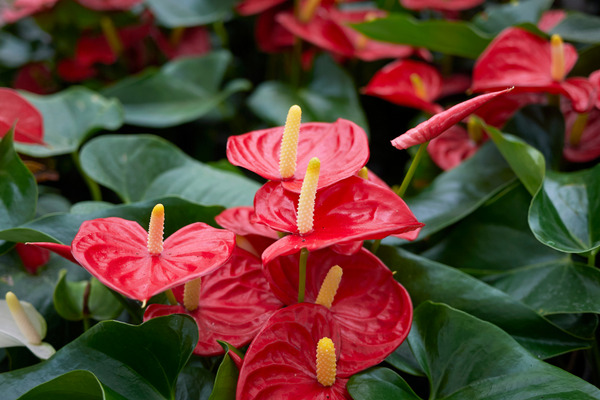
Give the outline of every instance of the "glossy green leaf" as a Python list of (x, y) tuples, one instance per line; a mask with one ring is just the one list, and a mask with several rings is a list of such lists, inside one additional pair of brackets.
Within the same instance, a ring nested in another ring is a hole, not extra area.
[(21, 242), (49, 241), (66, 244), (71, 243), (80, 226), (84, 221), (96, 218), (117, 217), (136, 221), (144, 227), (148, 226), (152, 208), (158, 203), (163, 204), (166, 212), (165, 227), (165, 238), (180, 228), (194, 222), (203, 222), (214, 225), (214, 217), (222, 211), (222, 207), (209, 207), (198, 205), (176, 197), (166, 197), (158, 199), (101, 209), (87, 214), (59, 214), (49, 215), (17, 228), (0, 231), (0, 239)]
[(419, 221), (425, 223), (425, 227), (421, 231), (418, 239), (422, 239), (458, 221), (471, 213), (493, 196), (514, 181), (515, 175), (492, 143), (483, 146), (475, 155), (454, 168), (439, 175), (429, 187), (414, 197), (405, 199), (407, 204)]
[(102, 129), (115, 130), (123, 125), (123, 110), (119, 102), (115, 99), (108, 99), (89, 89), (82, 87), (72, 87), (61, 92), (51, 95), (38, 95), (27, 93), (22, 94), (42, 113), (44, 124), (44, 140), (48, 146), (19, 144), (17, 148), (19, 152), (36, 157), (47, 157), (75, 152), (88, 137), (95, 132)]
[(431, 390), (430, 399), (519, 400), (548, 398), (557, 399), (600, 399), (600, 390), (579, 378), (561, 369), (539, 360), (498, 327), (443, 304), (435, 304), (427, 302), (416, 309), (409, 343), (421, 365), (428, 374)]
[(215, 109), (228, 97), (236, 92), (249, 89), (250, 85), (248, 81), (240, 79), (229, 82), (224, 88), (220, 89), (226, 69), (231, 62), (232, 56), (226, 51), (216, 51), (204, 56), (179, 59), (166, 64), (159, 70), (149, 69), (135, 76), (128, 77), (105, 89), (101, 92), (106, 96), (118, 98), (123, 105), (125, 113), (125, 121), (130, 124), (147, 127), (171, 127), (195, 120)]
[(198, 332), (196, 324), (190, 317), (183, 315), (172, 315), (153, 319), (139, 326), (134, 326), (115, 321), (107, 321), (99, 323), (72, 342), (58, 351), (52, 358), (35, 366), (0, 374), (0, 391), (6, 400), (14, 399), (36, 386), (53, 379), (67, 372), (82, 368), (93, 373), (101, 383), (117, 396), (130, 400), (173, 399), (177, 376), (189, 358), (198, 339)]
[(383, 246), (376, 254), (396, 273), (395, 277), (409, 292), (415, 306), (430, 300), (445, 303), (498, 326), (515, 338), (518, 342), (539, 358), (546, 358), (577, 349), (588, 347), (590, 342), (574, 336), (560, 329), (531, 308), (508, 295), (458, 270), (399, 249)]
[(6, 32), (0, 32), (0, 63), (4, 66), (10, 68), (17, 68), (29, 62), (32, 56), (31, 51), (30, 44), (21, 38)]
[(587, 47), (579, 51), (579, 57), (577, 63), (568, 75), (572, 76), (589, 76), (590, 74), (598, 69), (598, 62), (596, 61), (600, 59), (600, 44), (596, 44)]
[(36, 182), (34, 177), (21, 160), (13, 148), (13, 131), (11, 130), (0, 142), (0, 229), (5, 229), (17, 226), (31, 220), (35, 214), (38, 191)]
[(512, 135), (503, 133), (491, 126), (485, 124), (485, 129), (517, 176), (532, 196), (537, 192), (544, 178), (546, 169), (544, 156), (536, 149), (517, 137)]
[(239, 351), (229, 344), (224, 342), (219, 342), (226, 352), (217, 372), (213, 390), (208, 400), (236, 400), (236, 394), (237, 382), (239, 375), (239, 371), (237, 367), (229, 354), (230, 351), (235, 351), (238, 355), (242, 355)]
[(32, 389), (17, 399), (20, 400), (79, 400), (83, 399), (88, 400), (108, 400), (117, 398), (108, 393), (105, 393), (104, 388), (93, 373), (83, 370), (75, 370), (66, 373), (55, 378)]
[(566, 18), (551, 30), (550, 34), (558, 34), (565, 40), (584, 43), (600, 43), (600, 17), (588, 14), (576, 12), (569, 12)]
[(425, 372), (421, 368), (411, 351), (409, 347), (407, 342), (405, 341), (391, 354), (387, 357), (385, 361), (397, 369), (415, 376), (425, 376)]
[(537, 24), (543, 12), (547, 10), (551, 7), (553, 0), (525, 0), (527, 1), (512, 2), (500, 5), (493, 4), (486, 7), (484, 11), (478, 14), (472, 21), (474, 25), (482, 31), (495, 36), (505, 28), (523, 23)]
[(231, 13), (235, 2), (234, 0), (222, 0), (218, 1), (202, 0), (146, 0), (146, 3), (157, 18), (161, 25), (171, 28), (205, 25), (222, 20)]
[(214, 374), (205, 368), (200, 358), (192, 358), (180, 373), (177, 382), (176, 393), (175, 400), (185, 400), (208, 399), (212, 391), (214, 378), (215, 380)]
[(171, 143), (159, 137), (147, 135), (106, 135), (90, 141), (82, 150), (81, 154), (83, 170), (95, 181), (113, 190), (126, 202), (157, 198), (169, 195), (175, 195), (196, 203), (222, 205), (227, 207), (252, 204), (255, 192), (260, 187), (257, 183), (237, 174), (218, 169), (199, 162), (188, 156)]
[(373, 368), (357, 374), (351, 377), (347, 385), (348, 391), (354, 400), (378, 400), (382, 399), (391, 400), (417, 400), (422, 399), (417, 396), (404, 379), (394, 372), (386, 368)]
[(368, 129), (368, 125), (357, 95), (357, 91), (351, 77), (328, 56), (322, 55), (316, 59), (314, 67), (314, 74), (308, 86), (298, 89), (278, 81), (268, 81), (259, 85), (248, 100), (248, 104), (254, 113), (267, 122), (275, 126), (280, 126), (284, 124), (290, 106), (296, 104), (302, 108), (302, 122), (334, 122), (339, 118), (343, 118), (353, 121), (364, 129)]
[(569, 253), (584, 253), (597, 250), (600, 246), (600, 223), (598, 219), (600, 215), (600, 164), (587, 170), (571, 173), (560, 173), (548, 171), (542, 187), (532, 200), (529, 216), (529, 225), (537, 239), (543, 243), (557, 250)]
[(420, 21), (408, 14), (396, 13), (370, 22), (352, 25), (355, 29), (369, 37), (382, 41), (410, 45), (416, 47), (422, 47), (445, 54), (460, 56), (475, 59), (480, 55), (490, 42), (492, 37), (487, 35), (470, 23), (459, 21), (433, 20)]

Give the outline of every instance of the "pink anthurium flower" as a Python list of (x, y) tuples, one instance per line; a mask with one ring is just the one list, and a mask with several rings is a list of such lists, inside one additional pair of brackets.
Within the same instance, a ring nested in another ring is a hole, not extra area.
[(0, 12), (0, 22), (7, 23), (9, 24), (17, 21), (23, 18), (52, 8), (58, 0), (17, 0), (10, 2), (3, 2)]
[[(394, 279), (391, 271), (373, 254), (364, 249), (351, 256), (341, 255), (328, 248), (312, 252), (308, 255), (307, 266), (308, 271), (306, 284), (305, 301), (309, 303), (316, 303), (329, 308), (332, 316), (340, 327), (340, 333), (344, 351), (339, 360), (368, 360), (374, 363), (380, 362), (403, 342), (410, 329), (412, 318), (412, 307), (410, 298), (406, 290)], [(298, 287), (298, 254), (275, 258), (264, 267), (273, 293), (286, 305), (296, 304)], [(319, 295), (326, 283), (326, 277), (333, 266), (340, 266), (341, 279), (329, 304), (324, 304)]]
[(45, 144), (43, 140), (43, 121), (41, 113), (15, 90), (6, 88), (0, 88), (0, 138), (4, 136), (15, 125), (14, 138), (15, 142), (34, 144)]
[(292, 233), (275, 242), (262, 253), (263, 262), (267, 263), (279, 256), (293, 254), (304, 248), (313, 251), (336, 244), (368, 239), (381, 239), (388, 236), (416, 230), (424, 225), (417, 220), (401, 198), (391, 191), (358, 177), (350, 177), (334, 185), (317, 191), (314, 207), (314, 226), (308, 233), (300, 234), (297, 224), (298, 194), (285, 190), (283, 186), (277, 182), (269, 182), (259, 189), (255, 197), (255, 210), (258, 221), (278, 231)]
[(344, 119), (339, 119), (333, 123), (305, 123), (300, 125), (299, 139), (297, 149), (297, 166), (295, 172), (291, 178), (282, 179), (279, 167), (280, 155), (283, 127), (273, 128), (255, 131), (237, 136), (230, 136), (227, 145), (227, 158), (232, 164), (246, 168), (269, 180), (281, 181), (285, 189), (299, 193), (309, 160), (313, 157), (319, 158), (323, 166), (323, 171), (319, 179), (318, 187), (322, 188), (353, 175), (365, 165), (369, 157), (368, 141), (364, 130), (354, 123)]
[(433, 67), (428, 64), (421, 62), (409, 60), (399, 60), (389, 64), (375, 74), (368, 84), (361, 92), (365, 94), (379, 97), (396, 104), (420, 109), (430, 113), (435, 114), (444, 110), (440, 105), (434, 103), (440, 96), (442, 88), (442, 78), (439, 72)]
[(260, 257), (263, 251), (279, 238), (278, 233), (274, 230), (263, 224), (257, 222), (253, 207), (245, 206), (240, 206), (227, 209), (215, 217), (215, 221), (224, 228), (236, 234), (236, 241), (238, 246)]
[(515, 92), (543, 92), (563, 95), (572, 101), (574, 109), (579, 112), (589, 111), (591, 105), (591, 97), (593, 89), (590, 83), (584, 78), (564, 78), (577, 62), (577, 52), (572, 45), (563, 43), (558, 35), (553, 35), (552, 43), (547, 41), (540, 37), (521, 28), (507, 28), (497, 36), (477, 60), (474, 68), (472, 90), (476, 92), (495, 90), (511, 86), (515, 86)]
[(463, 10), (473, 8), (483, 3), (486, 0), (400, 0), (401, 5), (408, 9), (418, 10), (427, 9), (446, 10), (450, 11)]
[(211, 356), (223, 354), (223, 349), (216, 340), (225, 341), (236, 347), (245, 346), (253, 339), (271, 315), (284, 305), (272, 294), (262, 270), (262, 265), (259, 258), (241, 249), (236, 247), (231, 258), (220, 268), (201, 278), (200, 293), (194, 300), (195, 310), (189, 310), (185, 304), (183, 284), (172, 289), (179, 305), (150, 304), (144, 313), (144, 320), (177, 313), (188, 314), (197, 321), (199, 332), (199, 341), (193, 353), (204, 356)]
[(433, 139), (440, 135), (452, 126), (464, 119), (486, 103), (512, 90), (512, 88), (486, 94), (467, 100), (452, 107), (447, 110), (437, 114), (426, 121), (409, 130), (403, 134), (392, 140), (392, 145), (399, 149), (405, 149), (415, 145), (424, 143)]

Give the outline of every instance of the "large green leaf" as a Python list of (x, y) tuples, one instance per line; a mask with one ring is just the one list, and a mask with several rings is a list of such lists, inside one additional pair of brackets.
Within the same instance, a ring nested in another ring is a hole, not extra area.
[(573, 173), (560, 173), (548, 171), (542, 187), (532, 200), (529, 216), (529, 224), (536, 238), (545, 244), (557, 250), (569, 253), (584, 253), (592, 251), (596, 252), (600, 245), (600, 194), (600, 164), (593, 168)]
[(569, 12), (566, 18), (551, 30), (550, 34), (559, 34), (564, 40), (593, 44), (600, 43), (600, 17), (577, 12)]
[(391, 354), (387, 357), (385, 361), (397, 369), (416, 376), (425, 376), (425, 374), (416, 360), (409, 347), (407, 342), (405, 341)]
[(428, 302), (416, 308), (409, 344), (429, 378), (431, 390), (430, 399), (458, 400), (463, 399), (486, 399), (519, 400), (549, 398), (556, 399), (600, 399), (600, 391), (595, 387), (561, 369), (539, 360), (521, 346), (512, 338), (496, 326), (442, 304), (433, 304)]
[(126, 78), (102, 91), (105, 96), (116, 97), (122, 102), (125, 113), (125, 121), (130, 124), (147, 127), (168, 127), (178, 125), (198, 119), (216, 108), (228, 97), (236, 92), (249, 89), (250, 85), (248, 81), (240, 79), (229, 82), (221, 91), (220, 87), (226, 70), (232, 59), (231, 53), (221, 50), (200, 57), (179, 59), (166, 64), (159, 70), (149, 69), (138, 75)]
[(215, 377), (202, 363), (203, 359), (198, 357), (196, 358), (192, 358), (180, 373), (177, 382), (176, 393), (175, 400), (186, 400), (207, 399), (211, 394)]
[(475, 155), (458, 166), (438, 176), (428, 188), (415, 197), (404, 199), (419, 221), (426, 224), (418, 237), (422, 239), (460, 220), (475, 210), (498, 192), (507, 187), (515, 178), (514, 174), (492, 143), (483, 146)]
[(148, 226), (152, 208), (158, 203), (163, 204), (166, 212), (165, 227), (165, 236), (170, 235), (178, 229), (194, 222), (203, 222), (214, 225), (214, 217), (222, 211), (223, 207), (207, 207), (192, 203), (177, 197), (166, 197), (158, 199), (117, 206), (110, 208), (102, 208), (86, 214), (54, 214), (43, 217), (17, 228), (0, 231), (0, 239), (18, 242), (39, 241), (48, 241), (66, 244), (71, 243), (81, 224), (85, 221), (96, 218), (117, 217), (136, 221), (144, 227)]
[(394, 372), (385, 368), (374, 368), (355, 375), (351, 377), (347, 385), (348, 391), (354, 400), (378, 400), (382, 399), (391, 400), (417, 400), (422, 399), (417, 396), (404, 379)]
[(81, 155), (83, 169), (92, 179), (113, 190), (126, 202), (157, 198), (169, 195), (175, 195), (197, 203), (222, 205), (227, 207), (252, 204), (255, 192), (260, 185), (238, 174), (215, 168), (199, 162), (186, 155), (170, 142), (155, 136), (145, 135), (106, 135), (90, 141), (82, 150)]
[(531, 308), (508, 295), (458, 270), (399, 249), (385, 246), (378, 251), (378, 256), (396, 273), (395, 277), (409, 292), (415, 306), (429, 300), (445, 303), (496, 325), (511, 335), (522, 345), (539, 358), (546, 358), (589, 346), (590, 342), (567, 333), (537, 313)]
[(134, 326), (115, 321), (107, 321), (97, 324), (78, 338), (58, 351), (52, 358), (35, 366), (0, 374), (0, 391), (6, 400), (14, 399), (36, 386), (75, 369), (84, 369), (93, 373), (104, 386), (114, 393), (115, 397), (130, 400), (172, 399), (174, 395), (176, 378), (190, 356), (198, 340), (198, 329), (193, 319), (184, 315), (173, 315), (153, 319), (139, 326)]
[(512, 2), (500, 5), (490, 5), (473, 19), (473, 24), (482, 31), (492, 35), (496, 35), (504, 29), (508, 27), (524, 23), (528, 23), (537, 24), (543, 12), (547, 10), (551, 7), (553, 0), (526, 0), (524, 1)]
[(238, 368), (229, 354), (230, 351), (236, 352), (239, 356), (243, 358), (243, 355), (236, 348), (225, 342), (219, 342), (226, 352), (217, 372), (213, 390), (208, 400), (236, 400), (236, 391), (239, 372)]
[(162, 25), (172, 28), (192, 26), (205, 25), (222, 20), (231, 13), (235, 0), (221, 0), (217, 1), (205, 0), (146, 0), (146, 3)]
[(0, 229), (5, 229), (14, 227), (24, 223), (32, 219), (35, 213), (38, 193), (36, 181), (32, 174), (23, 163), (13, 148), (13, 142), (14, 132), (11, 130), (0, 142)]
[(354, 25), (353, 27), (367, 36), (377, 40), (427, 48), (433, 51), (475, 59), (480, 55), (490, 42), (492, 37), (485, 34), (472, 24), (460, 21), (433, 20), (419, 21), (408, 14), (396, 13), (373, 21)]
[(47, 382), (35, 387), (17, 399), (20, 400), (79, 400), (83, 399), (88, 400), (107, 400), (116, 398), (109, 393), (105, 393), (104, 388), (93, 373), (83, 370), (75, 370), (59, 376)]
[(82, 87), (72, 87), (56, 94), (42, 96), (29, 93), (22, 93), (42, 114), (44, 122), (44, 140), (48, 145), (30, 145), (20, 144), (17, 148), (19, 152), (36, 157), (48, 157), (63, 154), (73, 153), (93, 133), (102, 129), (115, 130), (123, 125), (123, 110), (119, 102), (115, 99), (108, 99), (89, 89)]
[(267, 122), (276, 126), (283, 125), (290, 106), (296, 104), (302, 108), (302, 122), (309, 122), (315, 121), (322, 122), (333, 122), (340, 118), (344, 118), (353, 121), (365, 129), (369, 128), (357, 95), (357, 91), (350, 76), (328, 56), (322, 55), (315, 60), (314, 74), (308, 86), (298, 89), (278, 81), (268, 81), (259, 85), (248, 100), (248, 104), (252, 111)]

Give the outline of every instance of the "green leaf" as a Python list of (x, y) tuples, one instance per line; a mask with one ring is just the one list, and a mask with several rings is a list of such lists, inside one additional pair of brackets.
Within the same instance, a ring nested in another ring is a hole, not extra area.
[(105, 135), (90, 141), (82, 150), (81, 155), (83, 169), (92, 179), (113, 190), (126, 202), (157, 198), (169, 195), (175, 195), (197, 203), (222, 205), (227, 207), (252, 204), (255, 192), (260, 187), (257, 183), (237, 174), (214, 168), (193, 159), (185, 154), (171, 143), (159, 137), (147, 135)]
[(72, 87), (64, 91), (51, 95), (39, 95), (23, 92), (23, 96), (35, 106), (42, 114), (44, 122), (44, 140), (48, 146), (18, 144), (17, 151), (35, 157), (47, 157), (75, 152), (88, 137), (95, 132), (102, 129), (115, 130), (123, 125), (123, 110), (117, 99), (108, 99), (89, 89), (82, 87)]
[(175, 400), (185, 400), (208, 399), (212, 391), (213, 386), (213, 382), (215, 378), (214, 374), (205, 368), (200, 358), (192, 358), (179, 375), (177, 382), (176, 393)]
[(529, 307), (506, 294), (458, 270), (399, 249), (383, 246), (378, 250), (378, 256), (396, 273), (395, 277), (409, 292), (415, 306), (430, 300), (445, 303), (498, 326), (515, 338), (519, 343), (540, 358), (547, 358), (577, 349), (588, 347), (590, 342), (574, 336), (562, 330)]
[(239, 372), (238, 368), (229, 354), (231, 350), (241, 356), (240, 352), (228, 343), (219, 341), (220, 344), (226, 352), (217, 372), (213, 390), (208, 400), (236, 400), (236, 391)]
[(600, 17), (577, 12), (569, 12), (566, 17), (556, 26), (551, 30), (550, 34), (558, 34), (565, 40), (584, 43), (591, 43), (593, 44), (600, 43)]
[(350, 379), (347, 385), (348, 391), (354, 400), (378, 400), (382, 399), (391, 400), (417, 400), (422, 399), (417, 396), (404, 379), (394, 372), (386, 368), (373, 368), (368, 370), (354, 375)]
[(32, 219), (35, 213), (38, 193), (37, 185), (34, 177), (18, 156), (13, 147), (13, 141), (14, 133), (12, 128), (7, 135), (0, 142), (0, 229), (5, 229), (14, 227), (24, 223)]
[(409, 14), (395, 13), (373, 21), (359, 24), (353, 24), (352, 27), (370, 38), (382, 41), (410, 45), (416, 47), (422, 47), (445, 54), (460, 56), (474, 59), (478, 57), (491, 41), (492, 37), (488, 36), (470, 23), (459, 21), (436, 20), (418, 21)]
[(235, 0), (221, 0), (217, 2), (208, 0), (146, 0), (146, 3), (157, 18), (161, 25), (171, 28), (205, 25), (222, 20), (231, 13)]
[(71, 243), (81, 224), (85, 221), (96, 218), (117, 217), (136, 221), (144, 227), (148, 226), (152, 208), (158, 203), (163, 204), (166, 212), (165, 227), (165, 238), (182, 227), (195, 222), (204, 222), (215, 226), (214, 217), (222, 211), (222, 207), (210, 207), (198, 205), (176, 197), (166, 197), (164, 198), (151, 200), (124, 205), (101, 209), (87, 214), (55, 214), (46, 216), (31, 222), (19, 228), (0, 231), (0, 239), (22, 242), (34, 241), (49, 241), (66, 244)]
[(553, 0), (526, 0), (522, 1), (498, 5), (490, 5), (486, 7), (484, 11), (478, 14), (472, 21), (475, 26), (484, 32), (492, 35), (496, 35), (504, 29), (519, 24), (526, 23), (537, 24), (543, 12), (547, 10), (551, 7)]
[(171, 127), (195, 120), (214, 110), (228, 97), (236, 92), (249, 89), (250, 85), (248, 81), (240, 79), (229, 82), (221, 91), (220, 87), (226, 70), (231, 61), (232, 57), (228, 51), (220, 50), (201, 57), (179, 59), (166, 64), (159, 70), (149, 69), (140, 74), (126, 78), (103, 90), (105, 96), (116, 97), (122, 102), (125, 113), (125, 121), (130, 124), (147, 127)]
[(411, 351), (409, 347), (407, 342), (405, 341), (391, 354), (384, 360), (397, 369), (415, 376), (425, 376), (425, 372), (421, 368)]
[(517, 176), (533, 197), (541, 185), (544, 178), (546, 169), (544, 156), (536, 149), (515, 136), (508, 134), (504, 134), (494, 127), (487, 125), (482, 121), (485, 130), (490, 136), (498, 148)]
[(51, 359), (34, 366), (6, 373), (0, 375), (0, 391), (6, 400), (14, 399), (36, 386), (53, 379), (67, 372), (82, 368), (93, 373), (103, 385), (117, 397), (132, 400), (173, 399), (177, 376), (188, 360), (198, 340), (198, 329), (193, 319), (184, 315), (172, 315), (153, 319), (139, 326), (134, 326), (115, 321), (100, 322), (78, 338), (61, 349)]
[(557, 250), (569, 253), (584, 253), (597, 250), (600, 246), (600, 223), (597, 219), (600, 215), (600, 164), (593, 168), (573, 173), (560, 173), (548, 171), (542, 187), (533, 198), (529, 212), (529, 225), (537, 239), (543, 243)]
[(600, 59), (600, 44), (596, 44), (587, 47), (579, 51), (579, 56), (576, 64), (572, 70), (570, 71), (569, 76), (589, 76), (590, 74), (598, 69), (598, 64), (597, 60)]
[(589, 383), (556, 367), (539, 360), (521, 346), (512, 338), (496, 326), (442, 304), (434, 304), (428, 302), (418, 307), (415, 312), (413, 327), (408, 339), (410, 346), (423, 368), (428, 374), (431, 390), (430, 399), (521, 400), (546, 398), (579, 399), (600, 399), (600, 391)]
[(357, 95), (357, 91), (350, 75), (339, 66), (328, 55), (322, 55), (315, 60), (314, 74), (308, 86), (298, 89), (278, 81), (267, 81), (259, 85), (248, 100), (248, 104), (252, 111), (261, 118), (272, 125), (279, 126), (284, 124), (290, 106), (296, 104), (302, 108), (302, 122), (334, 122), (339, 118), (343, 118), (353, 121), (366, 130), (368, 125)]
[(475, 155), (454, 168), (439, 175), (429, 187), (414, 197), (405, 199), (407, 204), (419, 221), (425, 223), (425, 227), (421, 231), (418, 239), (422, 239), (460, 220), (475, 210), (497, 193), (511, 184), (514, 180), (514, 174), (497, 150), (492, 144), (485, 144)]
[(110, 290), (94, 277), (92, 277), (90, 281), (91, 285), (88, 302), (89, 316), (94, 319), (100, 321), (117, 318), (121, 313), (123, 309), (121, 304)]
[(32, 389), (17, 399), (20, 400), (79, 400), (83, 399), (90, 400), (101, 400), (116, 399), (116, 397), (104, 392), (104, 388), (93, 373), (83, 370), (75, 370), (66, 373), (55, 378)]

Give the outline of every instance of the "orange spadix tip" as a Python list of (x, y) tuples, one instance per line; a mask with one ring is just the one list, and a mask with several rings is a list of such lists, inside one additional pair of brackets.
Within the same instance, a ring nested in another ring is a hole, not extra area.
[(558, 82), (564, 80), (567, 71), (566, 70), (565, 61), (564, 44), (561, 36), (557, 34), (553, 34), (551, 37), (551, 75), (553, 80)]
[(336, 371), (336, 360), (335, 347), (333, 342), (329, 337), (324, 337), (319, 340), (317, 346), (316, 367), (317, 381), (324, 386), (331, 386), (335, 383)]
[(415, 94), (419, 99), (423, 100), (427, 100), (427, 93), (422, 78), (417, 73), (413, 73), (410, 75), (410, 79), (414, 92), (415, 90)]
[(279, 164), (280, 175), (283, 179), (287, 179), (293, 177), (296, 169), (297, 151), (299, 137), (299, 133), (301, 121), (301, 108), (297, 105), (293, 105), (288, 112), (284, 128), (281, 142)]
[(297, 218), (298, 233), (305, 234), (313, 230), (314, 209), (320, 171), (320, 162), (318, 158), (313, 157), (308, 164), (305, 176), (302, 185), (298, 203)]

